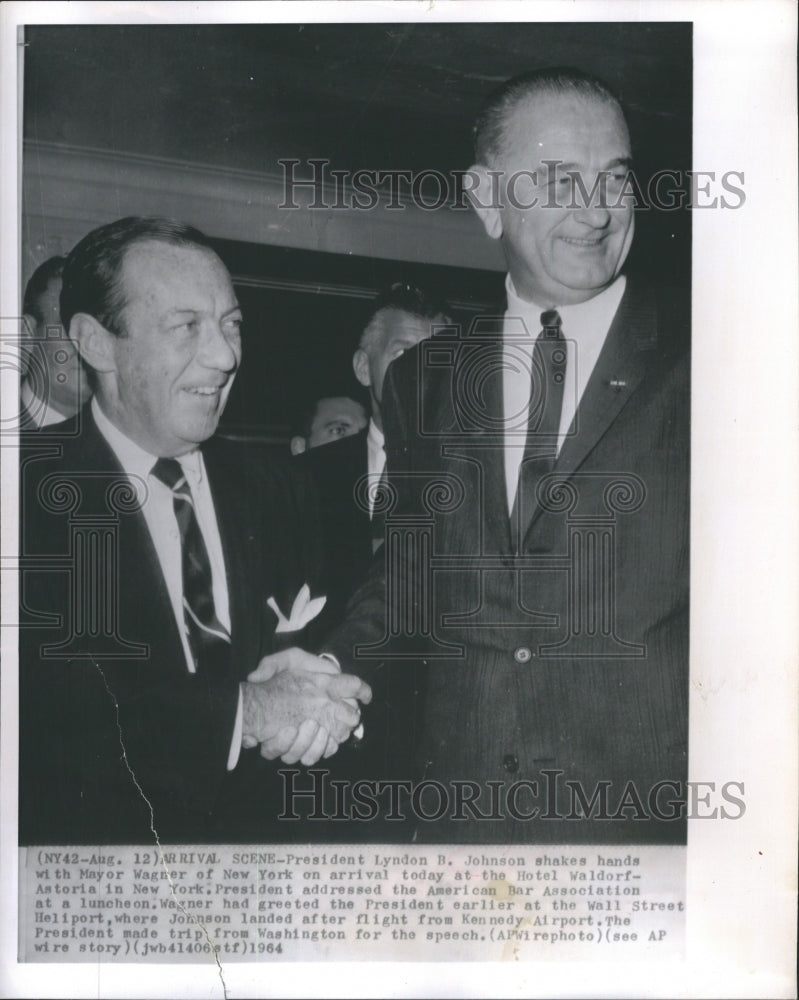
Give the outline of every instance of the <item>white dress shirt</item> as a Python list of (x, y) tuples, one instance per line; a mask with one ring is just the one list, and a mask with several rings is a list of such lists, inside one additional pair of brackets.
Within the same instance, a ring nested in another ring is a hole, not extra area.
[[(503, 328), (503, 408), (505, 420), (505, 470), (508, 511), (513, 509), (525, 444), (525, 431), (529, 414), (530, 386), (533, 346), (541, 330), (541, 314), (547, 307), (520, 299), (509, 274), (506, 279), (507, 305)], [(570, 429), (581, 398), (596, 363), (625, 290), (626, 279), (621, 275), (605, 290), (593, 298), (579, 304), (556, 307), (562, 321), (562, 331), (566, 344), (567, 358), (563, 400), (557, 447), (559, 452)]]
[[(91, 401), (92, 413), (98, 428), (115, 455), (123, 470), (131, 479), (161, 567), (178, 629), (188, 670), (193, 674), (196, 670), (188, 639), (183, 607), (183, 583), (181, 537), (175, 513), (172, 490), (150, 473), (158, 458), (148, 453), (115, 426), (103, 412), (95, 396)], [(192, 495), (196, 517), (208, 554), (212, 575), (212, 587), (216, 617), (230, 633), (230, 610), (223, 551), (213, 500), (202, 455), (199, 449), (177, 458), (185, 474)], [(229, 770), (236, 765), (240, 746), (243, 716), (241, 690), (228, 765)]]
[[(384, 470), (386, 462), (385, 443), (385, 438), (382, 430), (378, 428), (373, 418), (370, 418), (367, 436), (367, 469), (371, 483), (377, 481), (373, 477), (380, 477)], [(371, 489), (368, 493), (370, 518), (373, 516), (374, 499)]]

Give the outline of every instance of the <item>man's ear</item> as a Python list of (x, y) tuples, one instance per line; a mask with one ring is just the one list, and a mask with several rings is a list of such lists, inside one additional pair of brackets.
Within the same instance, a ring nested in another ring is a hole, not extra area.
[(356, 378), (363, 387), (371, 387), (371, 379), (369, 361), (367, 353), (359, 347), (354, 353), (352, 361), (353, 369)]
[(69, 337), (74, 342), (81, 357), (88, 366), (98, 372), (109, 372), (114, 370), (116, 366), (114, 347), (117, 337), (111, 333), (94, 317), (85, 313), (76, 313), (70, 322)]
[(305, 452), (307, 447), (305, 438), (299, 435), (294, 435), (290, 441), (290, 449), (292, 456), (296, 456)]
[(472, 185), (465, 191), (483, 225), (488, 236), (492, 239), (497, 239), (501, 237), (503, 230), (501, 216), (499, 209), (500, 193), (499, 179), (496, 173), (481, 165), (474, 165), (466, 172)]

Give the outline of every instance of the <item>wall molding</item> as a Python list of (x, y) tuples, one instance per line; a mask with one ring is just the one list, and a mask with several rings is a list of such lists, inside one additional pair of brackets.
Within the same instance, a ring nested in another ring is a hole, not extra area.
[[(369, 211), (355, 209), (309, 208), (315, 192), (307, 188), (296, 188), (292, 199), (300, 205), (299, 209), (280, 208), (284, 200), (282, 175), (253, 172), (163, 158), (30, 140), (23, 146), (23, 258), (29, 270), (47, 255), (67, 250), (91, 228), (128, 214), (168, 214), (192, 223), (209, 235), (224, 239), (343, 254), (496, 270), (505, 268), (499, 246), (487, 238), (472, 211), (442, 209), (429, 212), (410, 204), (400, 211), (380, 205)], [(333, 190), (328, 189), (325, 205), (335, 202)]]

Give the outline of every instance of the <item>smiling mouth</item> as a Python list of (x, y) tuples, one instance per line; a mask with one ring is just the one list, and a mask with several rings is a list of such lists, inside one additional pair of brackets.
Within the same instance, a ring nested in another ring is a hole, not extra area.
[(567, 237), (561, 237), (562, 241), (572, 246), (588, 248), (595, 248), (602, 245), (605, 238), (604, 236), (591, 239)]
[(217, 396), (221, 391), (223, 387), (221, 386), (197, 386), (183, 390), (190, 394), (207, 397)]

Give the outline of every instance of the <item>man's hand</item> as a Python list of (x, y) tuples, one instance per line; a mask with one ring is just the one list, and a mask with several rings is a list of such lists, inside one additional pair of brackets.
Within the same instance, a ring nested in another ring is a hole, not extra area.
[[(371, 699), (371, 688), (357, 677), (340, 673), (336, 663), (315, 657), (300, 650), (289, 650), (264, 659), (243, 685), (243, 741), (245, 745), (261, 744), (261, 754), (268, 759), (280, 756), (285, 763), (294, 763), (298, 760), (310, 766), (323, 756), (330, 756), (360, 722), (360, 712), (357, 701), (367, 704)], [(311, 670), (304, 668), (305, 664), (312, 666)]]
[[(309, 766), (317, 761), (322, 756), (326, 758), (334, 754), (338, 748), (338, 742), (329, 735), (326, 728), (308, 718), (300, 727), (292, 725), (286, 726), (273, 738), (262, 743), (260, 753), (267, 759), (280, 758), (289, 765), (300, 761)], [(264, 657), (256, 669), (248, 677), (248, 682), (266, 682), (277, 673), (286, 670), (302, 670), (332, 674), (340, 674), (340, 665), (331, 658), (318, 657), (297, 647), (292, 647)], [(256, 738), (245, 733), (242, 739), (243, 746), (250, 748), (259, 744)], [(357, 711), (357, 701), (353, 698), (347, 701)]]
[(277, 673), (287, 670), (300, 670), (330, 674), (340, 674), (340, 666), (331, 658), (320, 657), (305, 651), (297, 647), (292, 647), (273, 654), (263, 657), (258, 666), (248, 677), (248, 681), (254, 683), (268, 681)]

